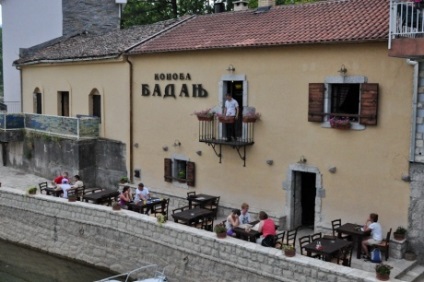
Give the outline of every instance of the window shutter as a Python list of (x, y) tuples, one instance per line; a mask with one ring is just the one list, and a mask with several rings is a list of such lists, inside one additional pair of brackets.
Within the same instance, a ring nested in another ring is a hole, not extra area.
[(166, 158), (164, 160), (164, 180), (167, 182), (172, 182), (172, 159)]
[(190, 186), (195, 186), (195, 163), (193, 162), (187, 162), (187, 171), (186, 169), (187, 175), (186, 173), (187, 185)]
[(377, 125), (378, 103), (378, 84), (374, 83), (365, 83), (361, 85), (361, 100), (360, 107), (361, 105), (360, 114), (360, 118), (359, 123), (365, 125)]
[(322, 83), (310, 83), (309, 86), (309, 93), (308, 116), (308, 121), (311, 122), (321, 122), (323, 121), (324, 113), (324, 103), (325, 85)]

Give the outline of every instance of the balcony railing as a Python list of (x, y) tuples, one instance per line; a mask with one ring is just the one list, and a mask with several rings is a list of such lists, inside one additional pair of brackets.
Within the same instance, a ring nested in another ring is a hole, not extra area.
[(409, 38), (424, 37), (424, 19), (422, 7), (424, 7), (424, 4), (414, 2), (410, 0), (390, 0), (390, 14), (389, 33), (388, 48), (391, 49), (392, 45), (392, 40), (398, 38)]

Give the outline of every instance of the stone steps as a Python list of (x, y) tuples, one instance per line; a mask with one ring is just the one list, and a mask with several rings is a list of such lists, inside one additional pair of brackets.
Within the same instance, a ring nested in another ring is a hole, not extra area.
[(411, 265), (411, 266), (400, 273), (396, 276), (396, 278), (403, 281), (414, 282), (420, 282), (424, 281), (424, 265), (419, 265), (416, 261), (415, 263)]

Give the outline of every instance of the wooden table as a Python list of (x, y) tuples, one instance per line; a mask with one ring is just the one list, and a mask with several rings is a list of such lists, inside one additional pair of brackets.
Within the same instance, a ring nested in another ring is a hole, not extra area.
[(338, 232), (339, 237), (341, 237), (341, 233), (351, 235), (354, 241), (356, 240), (356, 244), (357, 258), (360, 259), (361, 253), (361, 244), (364, 238), (365, 237), (370, 235), (369, 231), (365, 232), (360, 230), (360, 228), (364, 226), (361, 225), (349, 223), (346, 223), (335, 230)]
[(172, 218), (173, 217), (175, 222), (178, 222), (179, 220), (183, 222), (187, 225), (191, 225), (192, 223), (196, 222), (204, 217), (211, 216), (212, 216), (213, 212), (213, 211), (207, 209), (203, 209), (198, 207), (193, 209), (189, 209), (184, 211), (172, 214)]
[(129, 210), (132, 210), (140, 213), (147, 214), (148, 214), (150, 210), (151, 212), (155, 206), (160, 205), (161, 205), (163, 211), (165, 208), (166, 201), (167, 200), (158, 198), (152, 197), (144, 203), (144, 201), (141, 201), (137, 203), (132, 202), (128, 203), (127, 204)]
[[(312, 257), (312, 253), (316, 254), (320, 254), (325, 260), (330, 261), (332, 257), (333, 257), (343, 248), (352, 244), (351, 242), (341, 239), (338, 238), (333, 240), (329, 239), (318, 239), (309, 244), (305, 245), (304, 248), (307, 252), (307, 256)], [(321, 249), (316, 249), (317, 242), (320, 242), (322, 247)]]
[(58, 189), (55, 187), (49, 187), (42, 189), (47, 192), (45, 193), (48, 195), (52, 195), (58, 197), (59, 197), (62, 192), (63, 192), (62, 189)]
[[(256, 230), (250, 229), (252, 230), (248, 231), (244, 228), (238, 227), (234, 227), (233, 230), (236, 235), (236, 237), (244, 240), (252, 242), (256, 242), (256, 239), (259, 238), (262, 233)], [(252, 226), (252, 228), (255, 224), (259, 223), (259, 221), (255, 221), (248, 224)]]
[(192, 209), (192, 203), (197, 203), (202, 208), (206, 205), (212, 202), (219, 197), (205, 194), (197, 194), (197, 195), (189, 197), (187, 197), (187, 199), (189, 203), (189, 208)]
[(115, 198), (120, 194), (119, 191), (115, 191), (106, 190), (102, 191), (89, 194), (84, 195), (83, 198), (86, 202), (91, 201), (92, 201), (96, 204), (107, 202), (109, 206), (110, 205), (113, 198)]

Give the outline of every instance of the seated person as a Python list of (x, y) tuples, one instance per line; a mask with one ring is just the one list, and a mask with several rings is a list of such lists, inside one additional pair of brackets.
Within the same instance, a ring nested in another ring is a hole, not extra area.
[(239, 218), (240, 224), (246, 224), (251, 222), (251, 217), (249, 213), (248, 214), (249, 205), (247, 203), (243, 203), (241, 206), (241, 213)]
[(239, 218), (240, 214), (240, 210), (238, 209), (233, 209), (231, 213), (227, 218), (225, 223), (227, 231), (227, 235), (234, 236), (235, 236), (235, 234), (233, 230), (233, 228), (239, 226), (240, 224)]
[(146, 201), (150, 198), (150, 194), (148, 189), (146, 187), (145, 188), (143, 183), (139, 183), (138, 185), (138, 189), (137, 189), (135, 194), (134, 201), (137, 205), (139, 203), (142, 201)]
[(120, 195), (119, 196), (119, 203), (121, 207), (126, 208), (127, 208), (127, 203), (131, 202), (132, 201), (132, 197), (131, 193), (130, 188), (129, 186), (124, 186), (124, 187)]
[(363, 257), (369, 259), (369, 257), (368, 246), (381, 243), (383, 238), (381, 225), (378, 222), (378, 214), (374, 213), (371, 213), (368, 218), (363, 228), (364, 232), (369, 231), (371, 231), (371, 236), (366, 238), (362, 241), (362, 248), (364, 255)]
[(68, 194), (67, 193), (70, 188), (71, 190), (71, 186), (68, 182), (68, 179), (64, 178), (63, 180), (62, 178), (62, 184), (60, 185), (58, 185), (58, 189), (59, 187), (62, 191), (63, 192), (62, 197), (64, 198), (68, 198)]
[(263, 211), (259, 211), (259, 217), (260, 221), (259, 224), (258, 231), (262, 233), (262, 235), (258, 238), (256, 242), (266, 247), (274, 247), (275, 243), (275, 239), (276, 231), (275, 224), (273, 220), (268, 218), (268, 214)]
[(81, 181), (81, 177), (78, 175), (76, 175), (73, 177), (74, 183), (72, 186), (72, 188), (80, 188), (84, 186), (83, 182)]
[(68, 173), (66, 172), (62, 172), (62, 174), (56, 177), (53, 181), (54, 184), (58, 185), (62, 184), (62, 180), (65, 179), (69, 180), (68, 177)]

